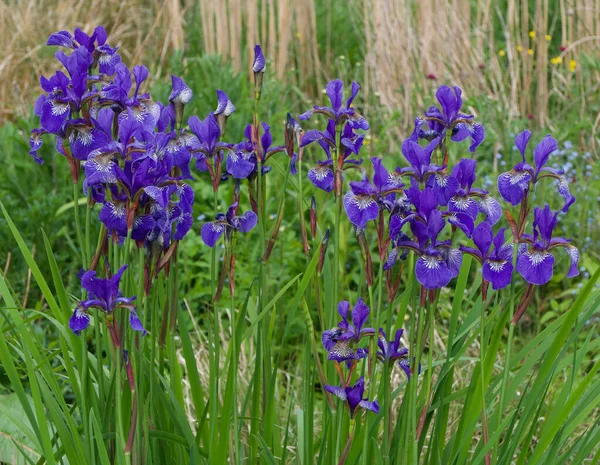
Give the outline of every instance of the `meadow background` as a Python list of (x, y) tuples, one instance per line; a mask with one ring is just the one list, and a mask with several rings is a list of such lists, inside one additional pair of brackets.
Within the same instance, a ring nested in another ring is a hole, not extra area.
[[(540, 335), (554, 335), (584, 285), (600, 266), (600, 175), (597, 131), (600, 119), (600, 0), (452, 0), (447, 2), (396, 0), (278, 0), (177, 1), (97, 0), (73, 2), (8, 0), (0, 5), (0, 197), (37, 262), (42, 275), (49, 277), (52, 271), (46, 256), (42, 230), (46, 232), (68, 292), (77, 295), (79, 262), (73, 227), (70, 176), (63, 159), (46, 143), (41, 152), (47, 163), (38, 167), (27, 153), (29, 130), (38, 125), (31, 109), (39, 92), (39, 77), (55, 70), (54, 50), (43, 45), (52, 31), (105, 25), (112, 45), (120, 45), (123, 60), (130, 65), (145, 64), (150, 70), (152, 97), (165, 101), (170, 91), (170, 73), (182, 76), (195, 95), (186, 112), (203, 116), (214, 109), (216, 88), (225, 90), (238, 109), (228, 122), (227, 133), (241, 135), (253, 112), (251, 69), (254, 44), (261, 43), (268, 62), (261, 116), (270, 123), (276, 144), (283, 143), (286, 112), (296, 115), (323, 101), (325, 84), (332, 78), (361, 82), (360, 111), (371, 123), (363, 156), (383, 156), (392, 168), (400, 163), (400, 142), (411, 133), (414, 117), (434, 102), (435, 89), (441, 84), (458, 85), (464, 90), (466, 109), (486, 126), (486, 140), (476, 154), (483, 183), (494, 192), (497, 175), (513, 166), (518, 157), (512, 142), (521, 129), (532, 129), (535, 141), (550, 131), (561, 146), (550, 162), (566, 172), (577, 202), (562, 225), (562, 234), (571, 237), (582, 253), (580, 277), (568, 282), (560, 272), (538, 294), (515, 332), (514, 372), (531, 352), (537, 354), (527, 371), (542, 363), (545, 351)], [(597, 293), (577, 316), (576, 331), (561, 353), (545, 392), (547, 401), (536, 418), (544, 417), (567, 399), (562, 386), (582, 379), (599, 358)], [(289, 434), (300, 436), (301, 421), (294, 408), (309, 388), (299, 378), (303, 362), (294, 353), (305, 348), (304, 316), (287, 311), (284, 298), (277, 305), (277, 323), (290, 332), (280, 354), (281, 425), (291, 425)], [(210, 299), (207, 282), (209, 250), (200, 242), (198, 221), (181, 245), (179, 293), (190, 313), (201, 319)], [(11, 286), (11, 293), (22, 308), (45, 311), (48, 305), (13, 237), (6, 220), (0, 217), (0, 270)], [(598, 463), (598, 386), (598, 378), (594, 374), (594, 396), (588, 398), (590, 409), (574, 410), (575, 419), (561, 423), (568, 435), (552, 452), (559, 455), (579, 446), (563, 463)], [(288, 202), (268, 274), (272, 289), (279, 289), (307, 268), (297, 224), (295, 200)], [(466, 390), (478, 360), (478, 341), (467, 337), (462, 368), (455, 376), (453, 387), (459, 394)], [(239, 389), (251, 386), (256, 347), (246, 343), (240, 348)], [(198, 178), (191, 183), (196, 191), (195, 218), (205, 218), (213, 214), (209, 184)], [(0, 420), (0, 462), (16, 463), (17, 448), (1, 436), (16, 437), (10, 421)], [(206, 382), (209, 362), (202, 328), (191, 331), (201, 382)], [(362, 287), (359, 257), (347, 251), (348, 270), (341, 287), (354, 290)], [(0, 365), (0, 392), (5, 406), (15, 404), (8, 376)], [(243, 264), (256, 254), (256, 238), (239, 242), (238, 262)], [(31, 318), (36, 333), (53, 351), (53, 333), (41, 319)], [(436, 325), (435, 347), (444, 354), (448, 325)], [(238, 287), (247, 290), (255, 276), (242, 265), (238, 273)], [(16, 350), (18, 335), (4, 318), (1, 327)], [(500, 374), (506, 349), (500, 344), (493, 373)], [(195, 415), (192, 395), (186, 390), (185, 411), (192, 419)], [(533, 450), (543, 425), (526, 431)], [(290, 447), (289, 463), (311, 463)], [(449, 303), (439, 309), (440, 316), (449, 320), (454, 307)], [(449, 424), (460, 419), (460, 409), (452, 405)], [(278, 197), (273, 194), (268, 211), (276, 212)], [(225, 327), (220, 336), (225, 344), (229, 337)], [(494, 403), (498, 392), (490, 391), (490, 402)], [(298, 194), (291, 183), (290, 199)], [(287, 411), (296, 415), (290, 424)], [(318, 203), (326, 200), (317, 192)], [(519, 382), (527, 385), (524, 373)]]

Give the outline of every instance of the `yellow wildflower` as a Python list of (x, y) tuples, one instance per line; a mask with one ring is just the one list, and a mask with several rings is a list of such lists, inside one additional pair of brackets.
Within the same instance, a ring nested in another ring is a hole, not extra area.
[(527, 54), (528, 52), (528, 55), (532, 56), (534, 53), (533, 49), (528, 49)]
[(576, 70), (577, 64), (576, 60), (572, 59), (571, 59), (569, 63), (569, 68), (570, 72), (574, 72)]
[(562, 57), (558, 56), (556, 57), (555, 57), (550, 60), (552, 65), (557, 65), (562, 63)]
[(535, 30), (534, 32), (533, 30), (529, 32), (529, 36), (531, 39), (535, 39), (536, 35)]
[(545, 40), (549, 42), (551, 40), (551, 36), (550, 35), (546, 35), (545, 38)]
[(505, 56), (505, 52), (502, 48), (500, 51), (499, 49), (498, 55), (501, 57)]
[(521, 45), (517, 45), (516, 47), (516, 51), (518, 52), (522, 52), (523, 51), (523, 47)]

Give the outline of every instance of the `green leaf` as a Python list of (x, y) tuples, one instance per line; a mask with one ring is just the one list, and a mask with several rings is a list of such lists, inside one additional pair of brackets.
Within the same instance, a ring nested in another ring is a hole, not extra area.
[[(41, 455), (34, 441), (35, 437), (31, 429), (31, 425), (17, 395), (16, 394), (0, 395), (0, 463), (5, 463), (8, 465), (20, 465), (28, 462), (23, 456), (21, 451), (25, 451), (29, 457), (35, 460), (39, 459)], [(29, 429), (29, 433), (24, 432)]]

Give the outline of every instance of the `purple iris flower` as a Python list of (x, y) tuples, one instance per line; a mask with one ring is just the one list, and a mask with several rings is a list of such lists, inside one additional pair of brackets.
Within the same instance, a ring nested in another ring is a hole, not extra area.
[(352, 104), (361, 86), (357, 82), (353, 82), (351, 86), (351, 95), (347, 100), (345, 105), (343, 105), (343, 84), (341, 80), (337, 79), (328, 83), (326, 87), (326, 92), (331, 103), (331, 107), (317, 106), (298, 116), (300, 120), (306, 120), (316, 113), (324, 114), (330, 119), (334, 120), (336, 126), (349, 121), (354, 128), (366, 130), (369, 129), (369, 125), (365, 118), (360, 115), (352, 106)]
[(365, 389), (364, 386), (364, 377), (360, 377), (356, 384), (352, 386), (345, 387), (326, 385), (324, 389), (347, 403), (345, 404), (348, 406), (351, 418), (353, 418), (356, 412), (359, 407), (379, 414), (379, 405), (376, 400), (372, 402), (363, 397)]
[[(160, 107), (156, 103), (152, 101), (149, 94), (139, 94), (141, 84), (148, 78), (149, 72), (146, 66), (140, 65), (134, 67), (132, 71), (135, 81), (135, 89), (132, 97), (129, 97), (130, 90), (133, 86), (129, 69), (124, 64), (120, 63), (116, 67), (116, 73), (113, 83), (106, 86), (100, 91), (101, 104), (106, 105), (117, 105), (123, 110), (119, 116), (119, 123), (124, 119), (134, 119), (143, 126), (143, 128), (149, 131), (153, 131), (160, 116)], [(127, 111), (130, 108), (132, 112)]]
[[(452, 178), (456, 179), (458, 183), (458, 189), (448, 204), (449, 212), (463, 213), (467, 215), (474, 221), (480, 211), (486, 215), (486, 221), (492, 226), (498, 222), (502, 216), (502, 208), (498, 201), (489, 195), (488, 191), (472, 187), (476, 177), (476, 161), (472, 159), (461, 159), (459, 163), (455, 165), (452, 171)], [(471, 227), (471, 233), (473, 228)]]
[(382, 159), (373, 157), (372, 160), (374, 171), (373, 184), (371, 184), (366, 176), (363, 181), (350, 183), (351, 191), (346, 194), (343, 201), (345, 210), (351, 223), (360, 228), (364, 228), (368, 221), (376, 219), (381, 209), (393, 210), (395, 193), (398, 192), (404, 186), (399, 177), (389, 173), (382, 163)]
[(399, 366), (406, 374), (409, 380), (411, 376), (410, 367), (410, 361), (408, 355), (408, 349), (401, 346), (401, 338), (403, 333), (403, 329), (398, 329), (393, 340), (388, 341), (385, 331), (381, 328), (379, 330), (377, 358), (384, 362), (394, 363), (397, 361)]
[(159, 132), (155, 137), (156, 153), (159, 158), (168, 158), (168, 162), (180, 170), (180, 175), (175, 179), (192, 179), (189, 166), (192, 156), (188, 146), (194, 136), (189, 132), (184, 129), (176, 130), (176, 118), (173, 105), (166, 107), (159, 103), (161, 110), (160, 116), (157, 122), (157, 128)]
[[(324, 151), (326, 155), (326, 160), (318, 160), (317, 165), (311, 168), (308, 173), (309, 180), (318, 188), (328, 192), (332, 191), (334, 187), (334, 168), (331, 153), (336, 147), (336, 125), (335, 120), (329, 119), (325, 131), (311, 130), (307, 131), (303, 136), (300, 143), (300, 147), (304, 147), (314, 142), (318, 143)], [(343, 150), (342, 155), (338, 162), (342, 170), (352, 166), (361, 165), (362, 159), (351, 158), (358, 155), (364, 141), (364, 135), (355, 133), (353, 126), (348, 123), (344, 125), (340, 139)]]
[(65, 123), (70, 117), (73, 111), (79, 111), (87, 89), (88, 67), (93, 63), (93, 56), (83, 47), (79, 47), (69, 57), (60, 51), (55, 54), (67, 70), (69, 77), (59, 70), (49, 80), (42, 76), (40, 80), (41, 87), (48, 94), (42, 102), (37, 102), (41, 107), (40, 122), (43, 129), (50, 133), (62, 135)]
[(439, 87), (436, 93), (436, 97), (440, 106), (431, 106), (425, 113), (424, 117), (420, 117), (415, 120), (415, 128), (411, 137), (415, 142), (420, 138), (431, 140), (436, 137), (440, 137), (444, 138), (448, 130), (452, 134), (451, 139), (455, 142), (461, 142), (470, 137), (471, 141), (469, 149), (472, 153), (482, 143), (485, 138), (485, 131), (483, 126), (479, 123), (475, 123), (473, 115), (469, 115), (461, 112), (463, 103), (462, 98), (462, 92), (460, 88), (455, 85), (453, 89), (445, 85)]
[(217, 119), (221, 134), (225, 134), (225, 127), (227, 118), (234, 112), (236, 111), (236, 108), (225, 92), (221, 90), (217, 90), (217, 107), (214, 112)]
[(254, 228), (258, 219), (256, 214), (252, 211), (245, 212), (244, 214), (237, 216), (238, 203), (234, 202), (230, 207), (226, 214), (218, 213), (214, 221), (206, 223), (201, 227), (201, 235), (202, 239), (206, 245), (212, 248), (220, 237), (225, 233), (227, 241), (233, 231), (248, 232)]
[[(257, 174), (258, 166), (258, 160), (251, 140), (252, 136), (252, 125), (247, 124), (244, 134), (246, 139), (233, 147), (228, 153), (226, 161), (226, 171), (236, 179), (243, 179), (250, 178)], [(285, 151), (285, 146), (272, 146), (272, 137), (269, 124), (262, 122), (263, 133), (260, 140), (260, 148), (262, 156), (265, 161), (273, 155), (277, 153)], [(263, 174), (270, 171), (270, 167), (262, 166)]]
[(77, 335), (88, 327), (90, 322), (90, 317), (88, 312), (90, 308), (97, 308), (106, 313), (110, 314), (118, 308), (124, 308), (129, 310), (129, 320), (131, 329), (142, 332), (143, 336), (147, 333), (137, 315), (135, 306), (131, 304), (136, 297), (123, 297), (119, 287), (121, 277), (128, 265), (124, 265), (110, 278), (102, 279), (96, 277), (96, 273), (93, 269), (84, 273), (81, 278), (81, 285), (88, 293), (88, 299), (79, 302), (69, 321), (69, 328)]
[(51, 34), (47, 41), (47, 45), (52, 46), (59, 46), (76, 49), (78, 45), (85, 47), (93, 56), (95, 61), (98, 65), (100, 72), (109, 76), (114, 74), (116, 65), (121, 63), (121, 58), (117, 52), (119, 47), (112, 48), (106, 41), (108, 36), (104, 27), (99, 26), (94, 29), (93, 35), (89, 36), (79, 28), (76, 28), (74, 36), (69, 32), (64, 30)]
[(409, 138), (404, 140), (402, 146), (402, 153), (411, 166), (402, 168), (398, 167), (395, 171), (402, 176), (409, 176), (420, 184), (425, 184), (432, 189), (435, 193), (438, 205), (443, 206), (447, 205), (451, 197), (455, 194), (458, 189), (458, 181), (453, 177), (446, 173), (446, 167), (437, 165), (431, 162), (431, 157), (433, 152), (438, 146), (440, 142), (440, 137), (434, 137), (427, 146), (421, 147), (418, 142)]
[(357, 344), (363, 337), (376, 335), (374, 328), (364, 327), (366, 321), (370, 313), (370, 310), (360, 297), (350, 313), (350, 303), (346, 301), (339, 302), (338, 307), (338, 312), (342, 318), (337, 327), (323, 332), (322, 337), (322, 343), (325, 349), (328, 353), (328, 360), (334, 360), (338, 362), (357, 360), (366, 357), (367, 353), (367, 349), (360, 348), (355, 351), (352, 347), (353, 344)]
[[(431, 188), (426, 188), (418, 194), (413, 187), (406, 192), (416, 208), (416, 212), (403, 217), (393, 216), (390, 221), (390, 236), (394, 245), (384, 266), (385, 270), (390, 269), (395, 263), (400, 252), (406, 249), (411, 250), (418, 255), (416, 266), (416, 275), (418, 282), (428, 289), (436, 289), (446, 286), (452, 278), (458, 276), (462, 262), (462, 254), (459, 249), (452, 247), (451, 241), (439, 241), (438, 236), (444, 227), (445, 221), (441, 212), (436, 209), (435, 194)], [(411, 240), (405, 236), (401, 236), (401, 227), (409, 221), (412, 233), (416, 240)]]
[(568, 183), (564, 177), (562, 176), (563, 172), (546, 166), (551, 153), (558, 149), (557, 141), (551, 135), (547, 135), (538, 143), (533, 152), (535, 167), (526, 163), (525, 152), (531, 136), (531, 131), (525, 130), (515, 137), (515, 144), (522, 156), (522, 161), (515, 165), (512, 170), (501, 174), (498, 178), (498, 188), (500, 193), (505, 200), (513, 205), (519, 204), (523, 198), (540, 179), (546, 177), (551, 177), (557, 180), (557, 187), (558, 193), (565, 199), (565, 204), (562, 210), (565, 213), (571, 205), (575, 202), (575, 198), (570, 194)]
[(229, 147), (229, 144), (219, 142), (220, 135), (220, 131), (217, 119), (213, 113), (211, 113), (202, 121), (196, 116), (189, 117), (188, 124), (191, 131), (195, 137), (191, 139), (190, 149), (196, 158), (196, 166), (199, 170), (204, 172), (209, 171), (209, 167), (207, 160), (216, 156), (219, 159), (215, 161), (215, 167), (220, 161), (220, 154), (222, 149)]
[(477, 226), (473, 232), (473, 241), (476, 248), (461, 246), (460, 248), (463, 252), (468, 253), (476, 258), (482, 265), (482, 273), (485, 280), (491, 283), (494, 290), (499, 290), (509, 285), (512, 279), (513, 267), (512, 262), (513, 248), (513, 244), (505, 244), (504, 236), (506, 228), (501, 228), (494, 237), (490, 224), (483, 222)]
[(571, 278), (579, 274), (578, 264), (579, 252), (577, 248), (570, 244), (571, 240), (560, 237), (553, 238), (552, 235), (558, 221), (558, 212), (552, 212), (548, 204), (542, 209), (535, 207), (534, 212), (533, 235), (525, 234), (520, 238), (524, 244), (520, 244), (517, 262), (517, 270), (529, 284), (540, 285), (546, 284), (552, 278), (555, 259), (552, 253), (553, 249), (560, 247), (565, 249), (570, 259), (570, 267), (566, 277)]

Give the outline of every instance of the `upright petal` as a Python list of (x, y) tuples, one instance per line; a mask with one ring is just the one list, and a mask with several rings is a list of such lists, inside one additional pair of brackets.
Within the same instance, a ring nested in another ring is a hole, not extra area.
[(330, 100), (332, 105), (332, 109), (336, 112), (341, 108), (343, 95), (343, 84), (341, 80), (337, 79), (329, 82), (326, 87), (326, 92)]
[(525, 162), (525, 151), (526, 149), (531, 136), (531, 131), (527, 130), (523, 130), (520, 134), (519, 133), (515, 139), (515, 144), (517, 148), (520, 152), (521, 153), (523, 162)]
[(536, 167), (536, 171), (539, 172), (542, 167), (546, 164), (550, 154), (554, 151), (558, 149), (558, 144), (556, 140), (550, 135), (546, 135), (534, 149), (534, 159)]
[(355, 327), (357, 333), (360, 333), (361, 329), (370, 313), (370, 309), (369, 308), (360, 297), (359, 297), (357, 302), (352, 311), (352, 320)]
[(261, 46), (257, 44), (254, 48), (254, 52), (253, 71), (255, 73), (264, 73), (266, 70), (266, 62)]
[(483, 257), (487, 256), (493, 240), (493, 234), (491, 226), (487, 223), (483, 222), (476, 227), (473, 232), (473, 241)]

